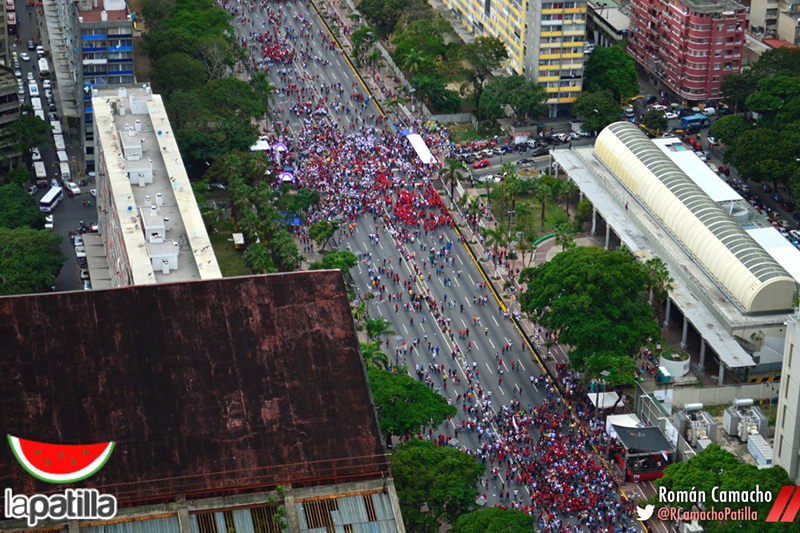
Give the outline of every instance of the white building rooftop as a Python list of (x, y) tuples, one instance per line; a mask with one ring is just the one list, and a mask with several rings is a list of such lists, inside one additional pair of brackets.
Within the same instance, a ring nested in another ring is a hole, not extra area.
[[(221, 273), (179, 151), (160, 95), (152, 94), (148, 86), (131, 88), (95, 89), (92, 100), (97, 137), (98, 169), (106, 168), (110, 196), (118, 214), (123, 247), (130, 266), (134, 284), (159, 283), (222, 278)], [(144, 212), (150, 219), (152, 206), (157, 208), (163, 240), (152, 242), (150, 235), (145, 235), (145, 228), (154, 224), (153, 220), (141, 220)]]

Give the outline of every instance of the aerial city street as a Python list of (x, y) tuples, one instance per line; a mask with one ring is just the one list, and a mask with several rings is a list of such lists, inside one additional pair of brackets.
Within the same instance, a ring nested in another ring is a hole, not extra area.
[[(613, 533), (731, 531), (794, 531), (800, 506), (800, 380), (791, 358), (800, 337), (800, 219), (794, 200), (800, 185), (800, 49), (793, 35), (769, 22), (769, 11), (732, 0), (632, 0), (625, 3), (385, 0), (4, 0), (0, 78), (0, 314), (8, 318), (0, 327), (0, 419), (10, 447), (0, 457), (1, 531), (127, 532), (144, 528), (175, 533), (267, 533), (312, 531)], [(60, 509), (61, 484), (93, 502)], [(114, 505), (98, 510), (98, 496)]]

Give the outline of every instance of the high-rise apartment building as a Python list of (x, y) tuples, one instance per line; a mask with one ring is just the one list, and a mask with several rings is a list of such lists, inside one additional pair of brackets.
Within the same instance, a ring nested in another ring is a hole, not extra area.
[(786, 322), (786, 339), (781, 374), (778, 408), (776, 419), (774, 447), (774, 463), (784, 468), (790, 477), (796, 484), (800, 484), (800, 472), (798, 466), (800, 462), (800, 322), (796, 314)]
[(587, 6), (586, 0), (570, 2), (552, 2), (544, 0), (445, 0), (445, 3), (473, 35), (498, 37), (505, 43), (509, 56), (508, 67), (514, 72), (542, 83), (548, 94), (547, 106), (550, 116), (557, 116), (559, 111), (568, 112), (570, 104), (576, 100), (582, 88)]
[(721, 99), (720, 84), (727, 75), (741, 71), (747, 12), (744, 6), (732, 0), (632, 0), (631, 26), (628, 36), (628, 50), (640, 66), (658, 80), (678, 99), (694, 102)]
[[(74, 87), (74, 93), (68, 96), (69, 104), (74, 100), (82, 145), (81, 154), (81, 165), (86, 172), (95, 171), (95, 146), (91, 100), (92, 87), (119, 86), (134, 83), (133, 66), (133, 23), (125, 0), (57, 0), (56, 10), (61, 33), (56, 43), (63, 41), (66, 56), (66, 70), (72, 78), (68, 81), (69, 86)], [(54, 45), (54, 67), (58, 64), (59, 59)], [(72, 105), (65, 105), (65, 115), (70, 116), (68, 110)], [(63, 85), (67, 80), (58, 80)]]
[(0, 159), (6, 157), (11, 158), (21, 155), (18, 151), (11, 148), (9, 135), (6, 129), (8, 125), (18, 120), (20, 115), (20, 104), (17, 86), (17, 79), (11, 65), (9, 42), (9, 31), (16, 31), (16, 15), (13, 9), (15, 4), (0, 0)]

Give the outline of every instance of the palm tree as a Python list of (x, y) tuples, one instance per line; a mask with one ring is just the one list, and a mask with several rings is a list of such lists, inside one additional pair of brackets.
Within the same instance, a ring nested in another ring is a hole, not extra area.
[(575, 247), (576, 245), (574, 238), (576, 234), (575, 228), (570, 223), (560, 223), (555, 226), (555, 241), (557, 245), (561, 246), (564, 251)]
[(536, 200), (540, 202), (541, 207), (540, 218), (541, 221), (540, 230), (544, 231), (546, 216), (546, 203), (551, 197), (551, 188), (544, 178), (553, 176), (544, 175), (538, 180), (534, 186), (533, 195)]
[(358, 324), (363, 320), (366, 315), (367, 311), (366, 302), (362, 302), (356, 306), (352, 310), (352, 314)]
[(270, 105), (274, 98), (274, 88), (265, 72), (256, 72), (251, 78), (250, 83), (255, 91), (263, 101), (265, 109), (265, 114), (264, 119), (266, 124), (267, 119), (271, 116)]
[(521, 255), (523, 268), (527, 267), (525, 257), (526, 253), (533, 252), (534, 249), (532, 245), (527, 239), (523, 237), (524, 238), (520, 239), (517, 245), (517, 248)]
[(575, 193), (579, 191), (578, 187), (572, 180), (567, 180), (563, 187), (563, 191), (566, 197), (566, 204), (565, 211), (568, 221), (569, 219), (569, 214), (570, 202), (571, 198)]
[(660, 305), (663, 300), (668, 297), (669, 292), (673, 290), (673, 284), (675, 280), (670, 276), (667, 266), (660, 257), (654, 257), (645, 262), (645, 267), (647, 271), (648, 281), (650, 293), (649, 300), (652, 305), (655, 297), (656, 304), (655, 306), (657, 318), (660, 322)]
[(458, 159), (448, 159), (446, 168), (442, 169), (442, 175), (447, 178), (445, 181), (449, 182), (450, 186), (451, 202), (451, 207), (453, 206), (455, 201), (454, 196), (454, 188), (457, 178), (460, 177), (459, 169), (465, 168), (464, 163)]
[(389, 365), (389, 360), (387, 355), (382, 352), (380, 344), (377, 340), (369, 343), (361, 342), (360, 345), (362, 356), (368, 368), (371, 367), (383, 369), (387, 369)]
[(369, 319), (365, 322), (365, 326), (368, 336), (371, 340), (375, 340), (382, 335), (392, 335), (396, 332), (390, 329), (390, 323), (385, 318), (381, 317), (379, 318), (375, 318)]
[(429, 61), (428, 57), (421, 51), (414, 48), (411, 48), (401, 61), (401, 67), (409, 73), (413, 77), (425, 63)]
[(486, 246), (490, 247), (496, 251), (506, 246), (506, 229), (503, 225), (498, 225), (493, 229), (483, 228), (482, 232), (484, 236)]
[(373, 67), (380, 66), (383, 62), (383, 56), (377, 50), (373, 50), (366, 58), (367, 64)]

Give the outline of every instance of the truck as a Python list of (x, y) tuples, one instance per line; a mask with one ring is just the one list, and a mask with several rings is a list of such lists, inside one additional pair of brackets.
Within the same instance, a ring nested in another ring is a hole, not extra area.
[(50, 77), (49, 65), (47, 59), (41, 57), (38, 61), (38, 66), (40, 73), (41, 79), (46, 79)]
[(34, 173), (36, 178), (36, 182), (37, 186), (42, 187), (48, 187), (48, 179), (45, 165), (42, 161), (34, 162)]

